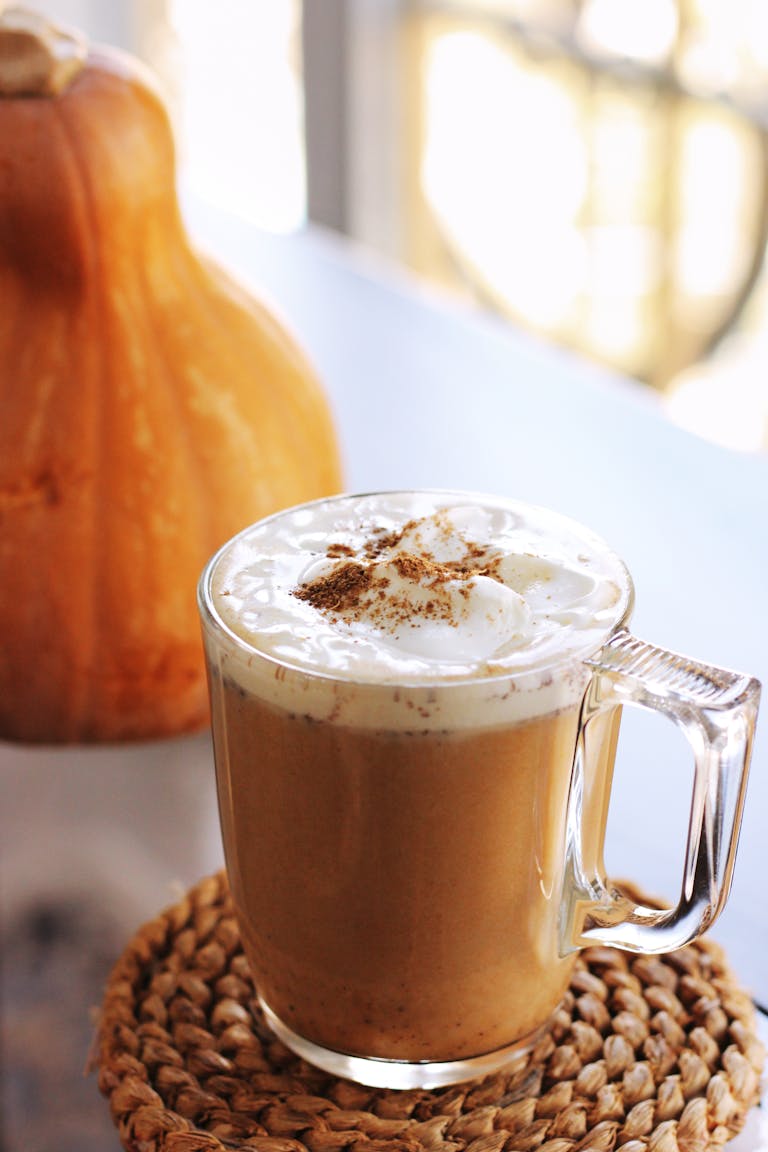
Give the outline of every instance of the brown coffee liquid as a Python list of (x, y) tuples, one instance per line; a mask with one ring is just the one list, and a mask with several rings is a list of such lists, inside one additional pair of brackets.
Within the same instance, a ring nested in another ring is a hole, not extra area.
[(213, 679), (213, 721), (220, 752), (217, 773), (227, 864), (246, 950), (260, 995), (289, 1028), (318, 1044), (347, 1053), (407, 1060), (455, 1060), (487, 1053), (525, 1037), (547, 1020), (565, 993), (572, 962), (558, 954), (558, 924), (564, 850), (565, 803), (578, 723), (578, 707), (500, 728), (462, 731), (376, 731), (316, 720), (268, 706), (233, 683)]

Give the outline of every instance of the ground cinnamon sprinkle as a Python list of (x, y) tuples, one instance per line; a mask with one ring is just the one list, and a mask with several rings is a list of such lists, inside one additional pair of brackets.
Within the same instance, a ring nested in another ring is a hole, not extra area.
[(363, 593), (369, 590), (373, 582), (373, 575), (370, 569), (361, 563), (350, 561), (334, 569), (329, 573), (295, 589), (293, 593), (297, 598), (306, 601), (319, 610), (326, 611), (345, 611), (357, 606)]
[[(411, 520), (398, 530), (373, 529), (362, 548), (363, 561), (349, 560), (321, 576), (293, 590), (294, 595), (336, 620), (340, 617), (351, 619), (364, 606), (367, 617), (376, 625), (392, 628), (402, 625), (418, 627), (422, 619), (440, 620), (454, 626), (459, 625), (451, 592), (460, 581), (459, 593), (466, 601), (473, 578), (483, 575), (501, 581), (499, 558), (482, 545), (464, 541), (464, 555), (458, 560), (440, 562), (424, 548), (420, 555), (410, 551), (392, 552), (411, 534), (417, 547), (422, 545), (419, 520)], [(391, 580), (371, 567), (374, 561), (386, 559), (402, 579), (432, 593), (428, 599), (416, 598), (403, 591), (388, 590)], [(340, 560), (355, 554), (350, 545), (333, 541), (326, 550), (326, 557)], [(452, 533), (451, 524), (440, 524), (445, 539)], [(445, 587), (450, 582), (452, 590)]]
[(416, 521), (410, 520), (401, 528), (389, 531), (385, 529), (374, 529), (372, 534), (366, 542), (364, 549), (364, 554), (367, 560), (377, 559), (386, 552), (396, 548), (401, 542), (406, 533), (415, 526)]
[(448, 580), (456, 580), (456, 573), (447, 566), (427, 558), (407, 553), (402, 553), (392, 557), (392, 563), (402, 578), (425, 584), (430, 587), (434, 587)]
[(329, 545), (325, 554), (330, 558), (337, 558), (345, 556), (351, 557), (355, 555), (355, 551), (350, 545), (340, 542), (336, 542)]

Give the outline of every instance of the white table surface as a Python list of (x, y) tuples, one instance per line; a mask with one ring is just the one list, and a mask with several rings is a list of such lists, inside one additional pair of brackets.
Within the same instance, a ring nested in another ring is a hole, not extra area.
[[(710, 445), (669, 424), (651, 394), (526, 336), (504, 322), (420, 287), (406, 276), (323, 235), (271, 237), (195, 202), (185, 207), (195, 240), (277, 308), (305, 347), (326, 385), (340, 431), (349, 490), (420, 486), (458, 488), (509, 495), (554, 508), (595, 528), (627, 561), (638, 590), (633, 630), (646, 640), (757, 676), (768, 686), (768, 457), (741, 455)], [(3, 916), (11, 921), (26, 896), (45, 889), (92, 888), (97, 876), (112, 914), (131, 929), (186, 886), (221, 863), (209, 737), (205, 734), (167, 744), (107, 749), (38, 750), (0, 744), (0, 775), (7, 800), (0, 808)], [(669, 722), (633, 713), (624, 721), (609, 832), (607, 863), (614, 875), (631, 876), (651, 892), (677, 897), (691, 781), (691, 758), (682, 737)], [(711, 934), (724, 944), (741, 980), (764, 1006), (768, 1004), (768, 742), (764, 715), (758, 735), (730, 905)], [(746, 1152), (766, 1145), (763, 1119), (758, 1120), (739, 1144)]]

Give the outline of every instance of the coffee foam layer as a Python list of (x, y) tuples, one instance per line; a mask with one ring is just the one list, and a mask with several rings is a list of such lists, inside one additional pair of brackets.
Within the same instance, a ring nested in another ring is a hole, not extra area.
[(222, 674), (271, 703), (320, 719), (368, 727), (447, 729), (492, 725), (554, 712), (579, 700), (588, 676), (582, 658), (597, 648), (630, 607), (631, 587), (624, 565), (601, 541), (568, 520), (520, 504), (451, 493), (388, 493), (328, 500), (294, 509), (251, 527), (223, 548), (209, 568), (209, 609), (229, 634), (218, 660)]

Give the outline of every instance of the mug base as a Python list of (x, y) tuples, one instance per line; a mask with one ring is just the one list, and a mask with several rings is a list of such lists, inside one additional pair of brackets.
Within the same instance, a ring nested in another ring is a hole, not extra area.
[(435, 1089), (481, 1078), (500, 1070), (515, 1057), (530, 1050), (549, 1029), (549, 1021), (538, 1029), (510, 1045), (483, 1055), (454, 1061), (424, 1061), (412, 1062), (396, 1059), (361, 1057), (329, 1049), (305, 1038), (295, 1032), (279, 1018), (259, 995), (258, 1002), (269, 1027), (291, 1051), (316, 1067), (337, 1077), (355, 1081), (367, 1086), (389, 1089)]

